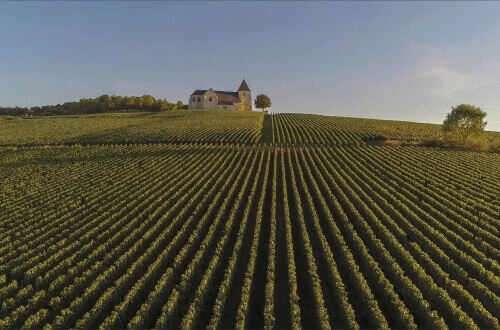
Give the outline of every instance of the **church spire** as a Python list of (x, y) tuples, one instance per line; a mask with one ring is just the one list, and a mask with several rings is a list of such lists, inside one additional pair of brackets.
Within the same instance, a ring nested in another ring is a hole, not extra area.
[(243, 91), (250, 91), (250, 90), (244, 78), (242, 82), (242, 84), (241, 82), (239, 89), (238, 87), (238, 92)]

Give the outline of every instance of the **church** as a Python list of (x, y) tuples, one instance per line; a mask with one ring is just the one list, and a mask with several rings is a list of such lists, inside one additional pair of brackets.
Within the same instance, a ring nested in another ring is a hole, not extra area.
[(189, 97), (188, 109), (199, 110), (235, 110), (252, 111), (252, 99), (250, 90), (244, 78), (236, 92), (228, 91), (214, 91), (211, 87), (207, 90), (195, 90), (193, 94)]

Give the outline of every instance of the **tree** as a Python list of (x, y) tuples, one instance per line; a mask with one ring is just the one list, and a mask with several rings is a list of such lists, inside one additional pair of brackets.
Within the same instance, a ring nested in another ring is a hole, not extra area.
[(266, 110), (264, 109), (271, 107), (272, 104), (270, 99), (267, 95), (263, 94), (260, 94), (256, 96), (254, 103), (255, 107), (264, 111)]
[(465, 148), (470, 137), (477, 136), (484, 132), (487, 122), (483, 120), (487, 114), (481, 109), (473, 105), (466, 104), (462, 104), (452, 108), (452, 112), (448, 113), (446, 118), (443, 123), (442, 129), (444, 134), (445, 140), (452, 143), (452, 144), (459, 143), (461, 147)]
[(182, 101), (179, 100), (179, 102), (178, 100), (174, 107), (175, 110), (179, 110), (184, 109), (184, 105)]

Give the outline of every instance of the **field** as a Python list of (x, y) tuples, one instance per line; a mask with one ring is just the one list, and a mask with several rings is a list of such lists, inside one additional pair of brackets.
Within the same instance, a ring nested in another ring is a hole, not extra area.
[(370, 142), (385, 139), (412, 141), (432, 138), (440, 133), (437, 125), (297, 114), (276, 114), (194, 111), (174, 111), (160, 114), (133, 113), (6, 120), (0, 123), (0, 328), (432, 328), (500, 328), (500, 154), (446, 150), (416, 146), (374, 146)]

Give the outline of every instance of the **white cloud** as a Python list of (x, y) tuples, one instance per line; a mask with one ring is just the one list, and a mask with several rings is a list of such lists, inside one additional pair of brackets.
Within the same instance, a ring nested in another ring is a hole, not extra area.
[(480, 107), (488, 113), (490, 119), (498, 121), (498, 107), (500, 103), (500, 96), (497, 92), (500, 88), (500, 62), (497, 58), (485, 53), (472, 51), (474, 45), (462, 45), (454, 47), (441, 47), (418, 44), (412, 44), (413, 62), (410, 66), (407, 76), (401, 85), (411, 88), (418, 92), (421, 99), (427, 99), (434, 109), (444, 116), (454, 106), (464, 103), (473, 104)]
[(488, 123), (486, 129), (486, 130), (491, 131), (495, 131), (500, 132), (500, 120), (496, 120), (494, 121), (488, 121)]
[(417, 77), (425, 80), (429, 87), (431, 87), (430, 93), (437, 97), (448, 98), (452, 98), (462, 92), (467, 88), (471, 78), (464, 74), (454, 70), (441, 63), (437, 63), (428, 66), (419, 73)]
[(411, 45), (417, 54), (417, 58), (414, 64), (411, 75), (418, 85), (422, 85), (428, 92), (432, 96), (444, 99), (452, 99), (461, 95), (465, 91), (474, 85), (475, 77), (464, 71), (461, 67), (457, 66), (457, 60), (453, 54), (449, 54), (446, 50), (435, 47), (420, 45)]

